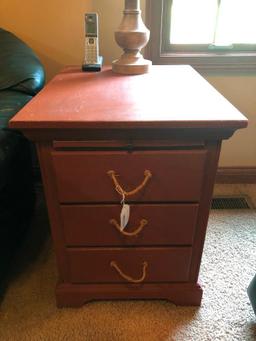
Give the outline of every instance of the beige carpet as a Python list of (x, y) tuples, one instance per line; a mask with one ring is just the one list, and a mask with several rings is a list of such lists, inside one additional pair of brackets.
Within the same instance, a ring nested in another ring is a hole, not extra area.
[[(177, 307), (165, 301), (136, 301), (96, 302), (88, 304), (79, 309), (59, 309), (55, 308), (54, 289), (56, 278), (55, 262), (44, 212), (40, 210), (19, 260), (16, 264), (9, 286), (0, 305), (0, 340), (9, 341), (22, 340), (46, 340), (125, 341), (207, 341), (251, 341), (256, 340), (256, 318), (251, 307), (245, 290), (256, 271), (256, 213), (252, 210), (228, 211), (217, 210), (211, 211), (207, 236), (201, 269), (200, 281), (204, 289), (204, 294), (201, 307)], [(216, 192), (220, 195), (221, 189), (217, 187)], [(234, 188), (241, 194), (241, 189)]]

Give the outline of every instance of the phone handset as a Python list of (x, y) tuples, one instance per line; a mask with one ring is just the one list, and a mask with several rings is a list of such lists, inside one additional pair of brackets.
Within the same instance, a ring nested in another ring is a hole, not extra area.
[(99, 71), (101, 70), (102, 62), (102, 58), (99, 54), (98, 30), (98, 17), (97, 13), (86, 13), (85, 16), (85, 54), (84, 63), (82, 67), (83, 71)]

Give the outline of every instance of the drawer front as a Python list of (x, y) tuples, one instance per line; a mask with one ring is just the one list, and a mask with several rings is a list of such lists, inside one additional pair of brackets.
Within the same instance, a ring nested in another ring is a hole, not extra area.
[(197, 218), (198, 204), (180, 204), (158, 205), (130, 205), (130, 216), (128, 224), (123, 232), (120, 231), (120, 215), (121, 205), (61, 205), (61, 211), (62, 223), (64, 232), (66, 245), (71, 246), (103, 246), (144, 245), (192, 245)]
[[(117, 192), (113, 177), (117, 180), (118, 184), (127, 192), (136, 192), (126, 198), (129, 201), (144, 202), (161, 201), (199, 201), (203, 178), (206, 155), (206, 150), (174, 150), (172, 151), (148, 151), (128, 152), (122, 151), (96, 152), (74, 151), (52, 152), (52, 158), (56, 176), (59, 201), (63, 203), (104, 202), (119, 202), (122, 196)], [(149, 171), (153, 175), (149, 178), (145, 171)], [(111, 176), (108, 171), (114, 171)]]
[(188, 247), (174, 247), (172, 248), (114, 248), (110, 249), (106, 248), (98, 249), (94, 248), (88, 249), (67, 249), (67, 255), (69, 270), (69, 279), (71, 283), (122, 283), (177, 282), (189, 281), (189, 272), (191, 257), (191, 253), (192, 249)]

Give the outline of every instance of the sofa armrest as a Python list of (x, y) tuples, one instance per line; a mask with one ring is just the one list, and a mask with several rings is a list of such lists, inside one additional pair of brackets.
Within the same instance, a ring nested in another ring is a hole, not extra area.
[(0, 129), (7, 129), (9, 120), (25, 105), (32, 99), (32, 96), (27, 94), (16, 91), (10, 90), (2, 90), (4, 91), (0, 91)]
[(13, 34), (12, 33), (0, 28), (0, 90), (10, 89), (22, 92), (33, 96), (42, 89), (45, 81), (45, 74), (43, 66), (31, 48)]

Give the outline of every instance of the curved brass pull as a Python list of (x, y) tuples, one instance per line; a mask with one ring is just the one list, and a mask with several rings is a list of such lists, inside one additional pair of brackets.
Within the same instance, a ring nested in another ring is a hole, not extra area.
[(125, 279), (129, 282), (134, 283), (140, 283), (144, 281), (146, 276), (146, 269), (148, 265), (148, 263), (147, 262), (143, 262), (143, 273), (141, 277), (142, 278), (137, 279), (133, 279), (133, 278), (125, 274), (124, 274), (115, 261), (111, 261), (110, 266), (115, 268), (118, 273), (119, 273), (121, 277)]
[(127, 232), (121, 229), (120, 225), (118, 223), (115, 219), (111, 219), (110, 222), (110, 224), (114, 225), (118, 231), (122, 234), (126, 236), (136, 236), (141, 232), (145, 225), (147, 225), (148, 221), (146, 219), (142, 219), (138, 228), (137, 228), (132, 232)]
[(115, 185), (115, 188), (118, 193), (122, 195), (129, 196), (133, 195), (140, 191), (146, 184), (151, 177), (152, 177), (152, 173), (148, 170), (145, 170), (144, 173), (145, 178), (141, 184), (133, 190), (131, 191), (125, 191), (120, 185), (117, 180), (115, 171), (111, 170), (110, 169), (107, 173), (112, 179)]

